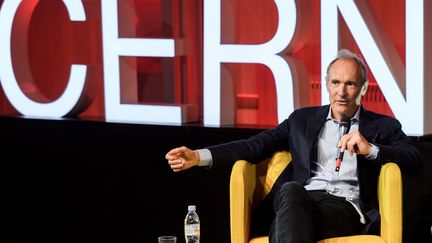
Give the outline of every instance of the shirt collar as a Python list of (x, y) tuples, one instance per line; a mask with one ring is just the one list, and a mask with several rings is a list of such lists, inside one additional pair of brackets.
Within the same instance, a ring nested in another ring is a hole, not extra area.
[[(356, 112), (352, 118), (351, 119), (351, 123), (354, 124), (358, 122), (359, 122), (360, 113), (361, 105), (361, 103), (358, 107), (357, 111)], [(331, 120), (336, 123), (338, 123), (340, 122), (332, 118), (331, 113), (332, 108), (331, 105), (326, 119), (326, 121), (327, 121)]]

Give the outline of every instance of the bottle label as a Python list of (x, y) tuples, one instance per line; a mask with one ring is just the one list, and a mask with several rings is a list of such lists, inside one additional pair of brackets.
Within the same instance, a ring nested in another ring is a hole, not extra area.
[(188, 224), (190, 225), (185, 225), (185, 235), (187, 236), (200, 235), (200, 224)]

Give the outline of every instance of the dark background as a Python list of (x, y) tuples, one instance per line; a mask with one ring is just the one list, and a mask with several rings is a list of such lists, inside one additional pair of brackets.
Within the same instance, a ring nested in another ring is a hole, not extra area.
[[(197, 148), (250, 136), (262, 130), (255, 128), (212, 128), (193, 125), (169, 126), (106, 123), (102, 121), (63, 120), (49, 120), (6, 117), (0, 117), (0, 226), (0, 242), (156, 242), (159, 235), (177, 235), (179, 243), (184, 242), (183, 221), (189, 204), (195, 204), (201, 220), (201, 238), (203, 243), (221, 243), (230, 242), (229, 227), (229, 179), (231, 167), (212, 169), (195, 168), (181, 173), (172, 173), (164, 157), (167, 151), (181, 145)], [(413, 137), (422, 153), (424, 161), (424, 171), (422, 175), (412, 178), (404, 177), (404, 242), (432, 242), (431, 230), (432, 218), (432, 140), (429, 136)]]

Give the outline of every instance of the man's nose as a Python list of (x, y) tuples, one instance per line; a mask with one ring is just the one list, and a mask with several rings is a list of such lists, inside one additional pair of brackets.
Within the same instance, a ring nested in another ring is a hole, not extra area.
[(347, 93), (347, 88), (345, 84), (340, 84), (342, 85), (339, 85), (337, 92), (338, 95), (341, 96), (345, 96)]

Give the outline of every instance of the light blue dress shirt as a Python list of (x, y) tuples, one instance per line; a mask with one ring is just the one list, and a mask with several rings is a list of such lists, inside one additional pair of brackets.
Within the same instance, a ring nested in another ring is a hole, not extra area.
[[(336, 162), (336, 157), (339, 149), (337, 145), (342, 135), (339, 126), (339, 122), (331, 117), (331, 109), (329, 109), (329, 113), (325, 122), (318, 136), (318, 152), (317, 161), (313, 162), (316, 166), (316, 170), (312, 171), (312, 177), (306, 181), (305, 190), (324, 190), (331, 194), (339, 197), (343, 197), (352, 204), (359, 214), (360, 220), (363, 224), (366, 223), (364, 216), (360, 210), (359, 203), (359, 184), (357, 174), (357, 158), (356, 154), (350, 155), (348, 151), (344, 152), (342, 163), (339, 171), (335, 172)], [(359, 113), (360, 109), (358, 109), (355, 115), (351, 119), (351, 124), (349, 132), (358, 131), (359, 119)]]

